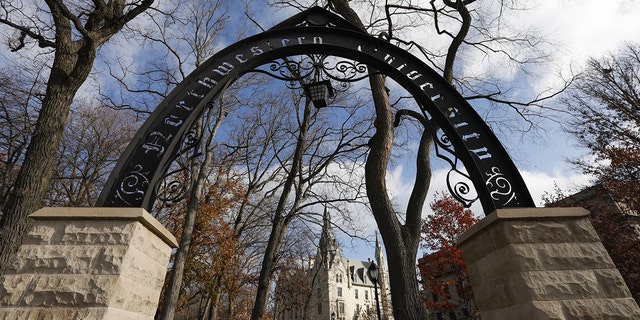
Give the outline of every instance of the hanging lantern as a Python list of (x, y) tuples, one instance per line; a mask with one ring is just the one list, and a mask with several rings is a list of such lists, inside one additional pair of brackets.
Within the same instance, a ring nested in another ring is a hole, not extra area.
[(329, 80), (325, 80), (323, 81), (310, 83), (305, 85), (305, 91), (308, 97), (312, 102), (315, 107), (319, 109), (328, 105), (328, 99), (333, 96), (334, 92)]

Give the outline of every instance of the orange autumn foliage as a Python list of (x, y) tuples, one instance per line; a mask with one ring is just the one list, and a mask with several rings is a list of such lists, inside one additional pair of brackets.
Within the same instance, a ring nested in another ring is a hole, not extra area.
[[(177, 310), (179, 311), (189, 303), (189, 299), (196, 293), (211, 297), (219, 294), (222, 285), (228, 290), (238, 291), (244, 276), (238, 266), (237, 259), (242, 255), (238, 252), (239, 245), (232, 225), (225, 220), (229, 213), (242, 199), (244, 192), (238, 181), (227, 180), (209, 186), (206, 195), (200, 203), (196, 216), (195, 224), (191, 242), (185, 263), (184, 276)], [(180, 210), (178, 214), (167, 216), (167, 224), (170, 231), (179, 237), (181, 233), (179, 229), (184, 218), (184, 211)]]

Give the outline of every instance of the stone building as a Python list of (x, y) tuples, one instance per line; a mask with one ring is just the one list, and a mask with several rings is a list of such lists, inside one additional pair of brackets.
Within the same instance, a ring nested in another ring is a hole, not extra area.
[(621, 201), (612, 195), (610, 191), (602, 185), (598, 184), (582, 190), (561, 200), (557, 201), (550, 205), (558, 207), (565, 206), (580, 206), (590, 211), (590, 220), (596, 220), (602, 212), (611, 212), (617, 215), (623, 216), (628, 223), (631, 224), (637, 225), (640, 218), (640, 213), (629, 206), (623, 201)]
[[(304, 272), (305, 281), (300, 282), (300, 291), (286, 295), (281, 299), (276, 299), (276, 320), (296, 320), (300, 319), (317, 320), (332, 320), (377, 319), (374, 283), (368, 273), (369, 268), (372, 263), (371, 259), (367, 261), (356, 260), (344, 257), (342, 251), (329, 225), (326, 213), (325, 220), (316, 256), (312, 258)], [(393, 320), (388, 282), (387, 268), (381, 248), (376, 237), (375, 261), (379, 268), (379, 277), (377, 289), (382, 319)], [(290, 272), (289, 277), (302, 277), (301, 272)], [(276, 295), (282, 285), (279, 280), (276, 284)], [(307, 286), (306, 291), (301, 286)]]

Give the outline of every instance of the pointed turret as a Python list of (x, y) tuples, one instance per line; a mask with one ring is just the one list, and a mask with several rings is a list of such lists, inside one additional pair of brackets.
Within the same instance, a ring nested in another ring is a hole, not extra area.
[(392, 311), (391, 304), (388, 287), (388, 277), (387, 268), (384, 256), (378, 237), (378, 233), (376, 231), (375, 254), (375, 258), (379, 267), (379, 280), (381, 307), (384, 319), (392, 319)]
[(323, 223), (322, 232), (319, 244), (319, 259), (318, 263), (325, 266), (326, 269), (331, 269), (333, 265), (336, 260), (336, 256), (341, 258), (342, 254), (341, 250), (333, 233), (331, 229), (330, 215), (326, 207), (325, 207), (323, 215)]

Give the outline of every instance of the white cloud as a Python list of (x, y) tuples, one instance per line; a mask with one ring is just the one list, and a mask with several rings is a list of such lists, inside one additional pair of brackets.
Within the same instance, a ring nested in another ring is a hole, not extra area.
[[(535, 28), (550, 41), (558, 46), (552, 57), (553, 64), (565, 74), (568, 74), (570, 70), (576, 71), (581, 69), (588, 58), (601, 56), (618, 49), (627, 41), (638, 41), (634, 30), (640, 30), (640, 3), (627, 0), (617, 0), (605, 2), (593, 0), (581, 0), (579, 1), (537, 1), (535, 6), (531, 10), (523, 11), (518, 15), (512, 16), (510, 21), (517, 25), (524, 27), (530, 26)], [(533, 87), (538, 91), (546, 89), (557, 80), (554, 68), (550, 69), (547, 74), (541, 73)]]
[(521, 171), (521, 174), (527, 185), (535, 203), (540, 207), (542, 204), (542, 196), (545, 192), (553, 194), (556, 185), (562, 190), (570, 194), (579, 191), (590, 184), (591, 177), (580, 173), (565, 173), (559, 172), (549, 173), (537, 171)]

